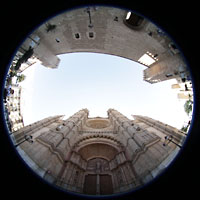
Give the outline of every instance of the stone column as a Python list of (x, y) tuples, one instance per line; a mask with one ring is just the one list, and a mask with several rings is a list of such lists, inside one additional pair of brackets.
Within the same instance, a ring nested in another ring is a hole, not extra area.
[(100, 193), (100, 176), (97, 172), (97, 180), (96, 191), (97, 189), (96, 194), (99, 195)]

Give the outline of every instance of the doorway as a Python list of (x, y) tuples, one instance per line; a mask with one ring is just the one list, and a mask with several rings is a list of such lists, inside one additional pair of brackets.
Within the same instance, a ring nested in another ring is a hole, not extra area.
[(113, 187), (112, 182), (111, 175), (100, 175), (100, 194), (103, 195), (112, 194), (113, 192)]
[(96, 188), (97, 180), (97, 175), (89, 174), (90, 175), (86, 175), (85, 178), (84, 186), (83, 191), (85, 194), (96, 195), (97, 193), (97, 186)]
[(94, 195), (105, 195), (112, 194), (113, 192), (113, 187), (111, 175), (107, 174), (89, 174), (85, 176), (85, 179), (83, 191), (85, 194)]

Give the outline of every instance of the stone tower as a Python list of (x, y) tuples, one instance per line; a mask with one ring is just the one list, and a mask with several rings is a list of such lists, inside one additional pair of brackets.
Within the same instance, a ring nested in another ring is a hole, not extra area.
[(180, 77), (185, 79), (189, 74), (185, 62), (179, 50), (171, 39), (157, 26), (148, 20), (130, 11), (116, 8), (100, 6), (93, 7), (85, 7), (73, 10), (62, 14), (49, 20), (48, 23), (43, 24), (26, 39), (22, 45), (23, 49), (33, 48), (34, 56), (40, 60), (44, 66), (51, 68), (58, 68), (60, 60), (58, 55), (74, 52), (86, 52), (101, 53), (123, 57), (139, 63), (147, 67), (144, 71), (144, 80), (150, 83), (155, 83)]
[[(18, 151), (27, 164), (39, 175), (49, 182), (65, 190), (83, 194), (94, 195), (108, 195), (132, 190), (143, 185), (151, 180), (166, 168), (177, 153), (184, 141), (185, 135), (180, 131), (172, 127), (147, 117), (138, 116), (134, 116), (134, 120), (130, 120), (119, 112), (113, 109), (107, 110), (108, 118), (103, 118), (99, 117), (93, 118), (88, 118), (89, 110), (83, 109), (64, 121), (61, 116), (50, 117), (23, 128), (18, 131), (14, 132), (12, 137)], [(174, 137), (166, 143), (166, 137)]]

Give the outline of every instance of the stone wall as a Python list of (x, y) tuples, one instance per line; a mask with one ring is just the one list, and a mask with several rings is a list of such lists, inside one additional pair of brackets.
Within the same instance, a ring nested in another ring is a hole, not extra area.
[[(34, 55), (41, 60), (43, 65), (52, 68), (57, 68), (59, 64), (60, 60), (57, 55), (74, 52), (93, 52), (119, 56), (125, 58), (138, 62), (141, 57), (146, 54), (151, 55), (149, 56), (156, 61), (152, 64), (145, 66), (149, 67), (144, 71), (144, 80), (153, 83), (174, 78), (180, 76), (179, 71), (180, 66), (184, 67), (185, 65), (183, 60), (178, 50), (175, 45), (161, 29), (146, 19), (143, 19), (143, 25), (138, 29), (136, 29), (126, 23), (126, 16), (128, 11), (116, 8), (99, 6), (94, 8), (80, 8), (60, 15), (51, 19), (46, 23), (42, 25), (32, 33), (22, 45), (23, 49), (28, 49), (34, 42)], [(92, 26), (90, 26), (88, 11), (91, 14)], [(54, 28), (48, 31), (48, 26), (53, 26)], [(166, 77), (167, 74), (173, 74), (173, 76)], [(143, 64), (145, 62), (139, 62)]]
[[(135, 116), (135, 120), (130, 120), (119, 112), (113, 109), (108, 109), (108, 118), (88, 118), (88, 109), (83, 109), (73, 115), (66, 120), (62, 120), (58, 117), (45, 119), (24, 128), (14, 134), (18, 143), (18, 149), (20, 154), (32, 169), (36, 171), (41, 176), (48, 181), (64, 189), (80, 193), (85, 192), (89, 194), (103, 194), (118, 193), (134, 189), (150, 181), (160, 173), (168, 166), (171, 161), (178, 153), (177, 147), (173, 142), (165, 146), (163, 144), (165, 135), (173, 134), (177, 141), (181, 142), (183, 136), (181, 132), (173, 127), (167, 126), (157, 121), (147, 117)], [(28, 141), (21, 142), (22, 135), (31, 134), (33, 135), (33, 144)], [(96, 181), (92, 190), (88, 190), (88, 184), (92, 181)], [(110, 182), (110, 186), (106, 185), (106, 181)]]

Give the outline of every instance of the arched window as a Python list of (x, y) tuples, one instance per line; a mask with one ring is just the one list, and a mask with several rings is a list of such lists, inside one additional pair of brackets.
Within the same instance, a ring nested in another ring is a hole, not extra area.
[(140, 29), (142, 26), (144, 19), (144, 18), (136, 14), (129, 11), (127, 14), (125, 19), (124, 22), (129, 28), (136, 29)]

